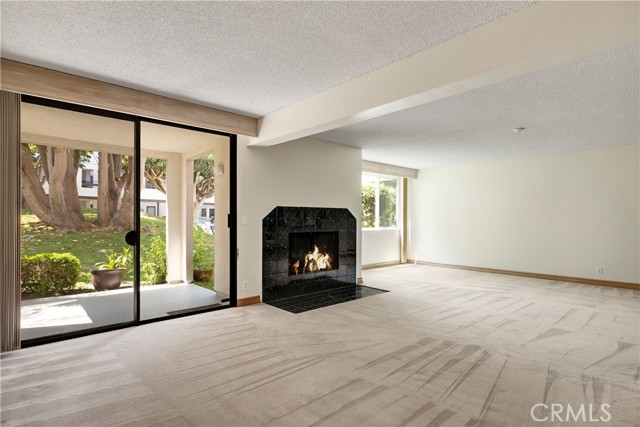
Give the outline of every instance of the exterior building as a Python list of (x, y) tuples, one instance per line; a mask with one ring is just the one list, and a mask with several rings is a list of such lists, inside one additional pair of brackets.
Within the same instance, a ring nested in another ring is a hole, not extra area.
[[(97, 155), (92, 154), (90, 160), (84, 164), (82, 168), (78, 171), (77, 182), (80, 201), (82, 208), (92, 208), (96, 207), (98, 184), (98, 166)], [(142, 176), (142, 186), (140, 198), (140, 204), (141, 210), (147, 214), (165, 218), (167, 214), (167, 199), (165, 194), (154, 187), (152, 183)], [(205, 199), (199, 209), (198, 216), (213, 219), (215, 208), (215, 197)]]

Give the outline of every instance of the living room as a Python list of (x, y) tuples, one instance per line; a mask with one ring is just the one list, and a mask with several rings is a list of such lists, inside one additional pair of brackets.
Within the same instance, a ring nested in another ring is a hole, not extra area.
[[(431, 425), (552, 425), (569, 422), (603, 425), (639, 425), (640, 171), (640, 66), (638, 2), (280, 2), (36, 3), (2, 2), (3, 199), (2, 420), (7, 425)], [(82, 176), (84, 156), (93, 156), (97, 205), (107, 205), (107, 166), (119, 186), (109, 220), (98, 206), (78, 206), (81, 226), (60, 225), (47, 215), (57, 210), (55, 168), (36, 169), (55, 153), (80, 155), (69, 181)], [(63, 291), (25, 295), (21, 261), (42, 242), (49, 238), (48, 251), (78, 257), (80, 275)], [(115, 289), (99, 290), (90, 284), (97, 260), (85, 253), (119, 255), (124, 277)], [(140, 200), (144, 182), (155, 177), (167, 211), (150, 215)], [(205, 284), (196, 278), (201, 249), (213, 267)], [(212, 218), (202, 230), (196, 225), (203, 199)], [(146, 279), (156, 264), (166, 271), (160, 279)], [(30, 193), (20, 184), (30, 175), (36, 189)], [(74, 246), (79, 235), (93, 246)]]

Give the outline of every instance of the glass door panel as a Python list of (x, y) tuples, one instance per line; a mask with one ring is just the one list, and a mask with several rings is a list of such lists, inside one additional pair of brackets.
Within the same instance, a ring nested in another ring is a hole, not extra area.
[(141, 262), (140, 319), (145, 320), (163, 317), (220, 306), (229, 305), (230, 261), (229, 255), (230, 235), (226, 217), (230, 210), (230, 139), (226, 136), (141, 121), (141, 163), (144, 169), (141, 196)]
[(114, 118), (23, 102), (21, 108), (21, 165), (22, 193), (21, 242), (22, 266), (21, 337), (26, 340), (125, 323), (134, 321), (134, 247), (125, 242), (125, 234), (135, 229), (135, 189), (136, 163), (134, 159), (134, 122)]

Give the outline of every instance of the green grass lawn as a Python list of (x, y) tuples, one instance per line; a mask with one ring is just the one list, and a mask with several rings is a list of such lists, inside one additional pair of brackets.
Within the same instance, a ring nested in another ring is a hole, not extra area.
[[(27, 210), (23, 210), (21, 219), (22, 237), (21, 245), (22, 255), (28, 256), (46, 252), (61, 253), (69, 252), (79, 258), (82, 267), (78, 288), (92, 288), (90, 271), (95, 268), (96, 263), (106, 261), (106, 256), (102, 251), (113, 250), (120, 253), (126, 245), (124, 238), (125, 233), (103, 228), (90, 228), (80, 231), (74, 231), (62, 234), (42, 223), (37, 216)], [(145, 255), (145, 249), (153, 236), (158, 235), (165, 241), (166, 225), (166, 219), (141, 213), (141, 259), (144, 263)], [(207, 251), (213, 259), (214, 243), (214, 236), (199, 229), (194, 229), (194, 238), (201, 238)], [(96, 225), (97, 219), (96, 209), (84, 209), (83, 214), (90, 224)], [(126, 273), (124, 284), (133, 282), (133, 271), (131, 267)], [(213, 288), (213, 278), (210, 283), (197, 283), (208, 288)]]

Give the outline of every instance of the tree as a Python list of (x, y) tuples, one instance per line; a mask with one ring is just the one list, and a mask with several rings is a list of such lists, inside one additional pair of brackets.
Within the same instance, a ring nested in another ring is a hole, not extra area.
[[(23, 196), (31, 210), (46, 224), (61, 230), (74, 230), (80, 228), (85, 221), (80, 206), (77, 188), (76, 177), (82, 161), (87, 157), (87, 153), (79, 150), (41, 145), (27, 144), (22, 143), (21, 148), (21, 188)], [(48, 184), (48, 191), (45, 192), (44, 184)]]
[[(197, 211), (203, 200), (214, 195), (215, 187), (214, 156), (210, 154), (199, 158), (194, 161), (194, 166), (193, 181), (194, 185), (193, 204), (193, 214), (196, 215)], [(166, 194), (166, 176), (167, 162), (163, 159), (148, 158), (145, 162), (144, 173), (146, 179), (158, 190)]]
[(375, 203), (375, 196), (376, 188), (375, 184), (367, 184), (362, 187), (362, 228), (371, 228), (375, 227), (375, 214), (376, 210)]
[[(379, 204), (378, 208), (379, 224), (380, 227), (392, 227), (396, 225), (396, 195), (395, 188), (380, 182), (379, 189)], [(362, 228), (371, 228), (375, 227), (376, 221), (376, 183), (362, 185)]]
[(379, 189), (379, 227), (395, 227), (397, 224), (396, 218), (397, 212), (396, 199), (396, 188), (388, 185), (381, 181)]
[(214, 158), (212, 154), (198, 158), (194, 162), (194, 201), (193, 208), (194, 216), (204, 199), (212, 197), (215, 191), (215, 185)]
[(98, 155), (98, 185), (97, 212), (98, 224), (104, 227), (109, 226), (121, 230), (128, 230), (133, 228), (134, 181), (131, 167), (130, 156), (100, 152)]
[[(21, 151), (22, 194), (29, 208), (46, 224), (62, 231), (77, 230), (88, 225), (81, 210), (76, 177), (82, 164), (90, 158), (91, 152), (74, 149), (22, 143)], [(106, 153), (98, 153), (99, 158), (98, 205), (98, 225), (105, 227), (109, 226), (118, 229), (133, 229), (133, 209), (134, 183), (130, 169), (128, 156)]]

